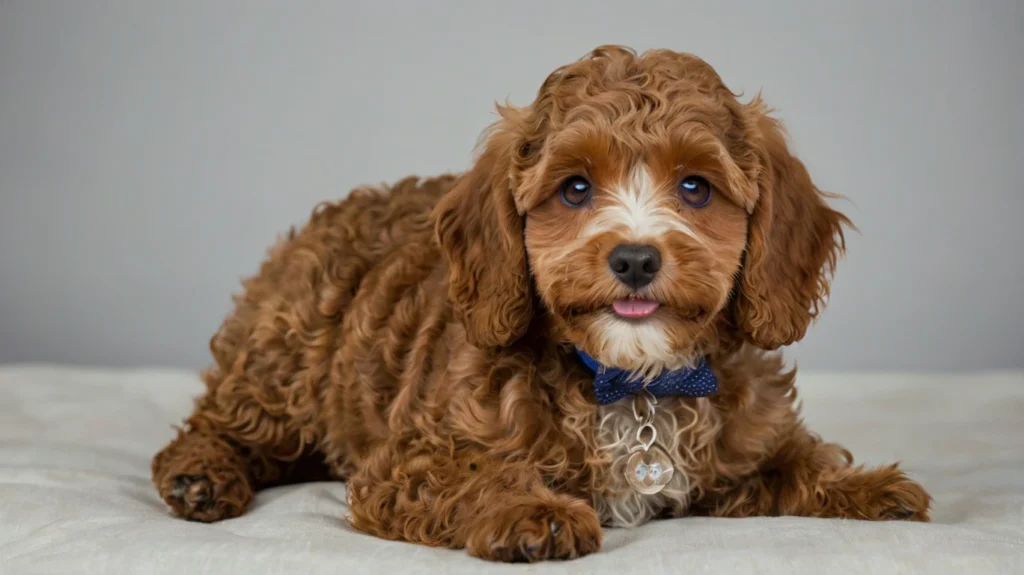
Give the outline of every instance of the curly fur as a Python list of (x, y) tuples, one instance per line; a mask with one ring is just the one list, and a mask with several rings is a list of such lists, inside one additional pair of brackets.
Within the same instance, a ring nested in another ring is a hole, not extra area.
[[(243, 513), (257, 489), (285, 482), (330, 478), (347, 481), (352, 526), (380, 537), (458, 548), (485, 559), (515, 561), (577, 557), (600, 549), (602, 526), (632, 526), (656, 517), (695, 514), (736, 517), (779, 514), (866, 519), (927, 519), (930, 497), (895, 466), (856, 468), (848, 452), (806, 431), (795, 408), (794, 375), (771, 350), (800, 339), (824, 305), (832, 269), (843, 249), (844, 216), (828, 206), (759, 99), (742, 105), (707, 64), (691, 55), (607, 46), (553, 72), (529, 107), (499, 106), (501, 120), (486, 133), (475, 167), (463, 175), (403, 180), (388, 188), (355, 190), (344, 200), (319, 206), (307, 224), (278, 243), (209, 344), (216, 364), (203, 374), (207, 389), (176, 438), (153, 459), (153, 482), (175, 513), (190, 520), (215, 521)], [(662, 399), (655, 424), (678, 470), (668, 488), (654, 496), (641, 496), (626, 486), (623, 467), (635, 425), (627, 402), (598, 407), (587, 371), (573, 356), (574, 345), (607, 363), (643, 373), (680, 366), (704, 354), (720, 380), (720, 392), (709, 398)], [(628, 295), (607, 269), (608, 252), (626, 240), (656, 245), (666, 260), (656, 280), (642, 294), (663, 304), (648, 324), (626, 323), (609, 312), (610, 301)], [(689, 172), (708, 178), (716, 194), (707, 208), (689, 210), (674, 194), (675, 181)], [(595, 184), (594, 204), (574, 211), (557, 200), (558, 182), (582, 172)]]

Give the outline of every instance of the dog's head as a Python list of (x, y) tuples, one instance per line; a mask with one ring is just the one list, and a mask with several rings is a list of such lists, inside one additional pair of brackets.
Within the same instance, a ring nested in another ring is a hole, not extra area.
[(695, 56), (656, 50), (639, 55), (620, 47), (600, 47), (581, 60), (556, 70), (543, 84), (535, 101), (526, 108), (499, 106), (500, 119), (485, 136), (483, 151), (472, 170), (441, 200), (435, 211), (437, 237), (450, 267), (450, 296), (471, 342), (483, 346), (507, 346), (525, 333), (536, 313), (551, 318), (544, 323), (562, 343), (574, 345), (608, 365), (647, 373), (680, 366), (726, 342), (747, 341), (769, 350), (799, 340), (827, 297), (831, 270), (843, 245), (842, 225), (849, 221), (826, 204), (801, 162), (788, 152), (780, 124), (770, 117), (759, 98), (742, 105), (710, 66)]

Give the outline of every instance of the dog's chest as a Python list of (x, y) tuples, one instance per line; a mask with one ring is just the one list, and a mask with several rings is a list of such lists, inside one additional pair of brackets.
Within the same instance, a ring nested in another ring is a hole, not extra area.
[[(635, 452), (642, 451), (641, 444), (649, 436), (649, 429), (638, 438), (638, 431), (643, 424), (631, 396), (617, 402), (599, 407), (599, 422), (596, 432), (597, 443), (608, 464), (608, 490), (594, 495), (593, 503), (604, 525), (624, 527), (638, 526), (656, 517), (668, 508), (674, 514), (683, 514), (688, 506), (692, 472), (694, 463), (691, 456), (695, 451), (697, 439), (695, 430), (699, 421), (700, 400), (695, 401), (678, 398), (663, 398), (654, 409), (650, 420), (656, 432), (656, 441), (651, 447), (651, 453), (661, 453), (672, 468), (671, 475), (657, 493), (645, 495), (637, 489)], [(659, 465), (659, 472), (664, 473), (666, 468)]]

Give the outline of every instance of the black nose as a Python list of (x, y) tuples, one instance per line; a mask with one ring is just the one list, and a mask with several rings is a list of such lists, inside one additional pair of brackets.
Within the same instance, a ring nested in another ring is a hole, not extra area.
[(609, 266), (618, 279), (623, 283), (633, 289), (639, 289), (651, 283), (654, 279), (661, 266), (661, 259), (659, 250), (653, 246), (647, 245), (624, 244), (616, 247), (611, 253), (608, 260)]

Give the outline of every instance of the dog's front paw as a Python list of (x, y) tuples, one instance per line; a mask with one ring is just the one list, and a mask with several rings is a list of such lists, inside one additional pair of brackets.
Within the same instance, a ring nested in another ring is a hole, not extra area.
[(470, 554), (487, 560), (509, 562), (532, 562), (555, 559), (572, 559), (595, 552), (600, 548), (602, 535), (600, 523), (595, 511), (584, 501), (565, 496), (552, 499), (520, 501), (504, 505), (498, 505), (484, 517), (476, 521), (467, 541), (467, 549)]
[(846, 480), (847, 505), (852, 512), (853, 518), (873, 520), (905, 520), (926, 522), (930, 520), (929, 513), (931, 497), (919, 483), (910, 479), (896, 465), (892, 465), (850, 476)]
[(877, 506), (878, 518), (882, 520), (904, 520), (926, 522), (930, 520), (929, 511), (931, 497), (920, 484), (908, 478), (903, 472), (899, 472), (897, 476), (882, 487), (878, 494)]

